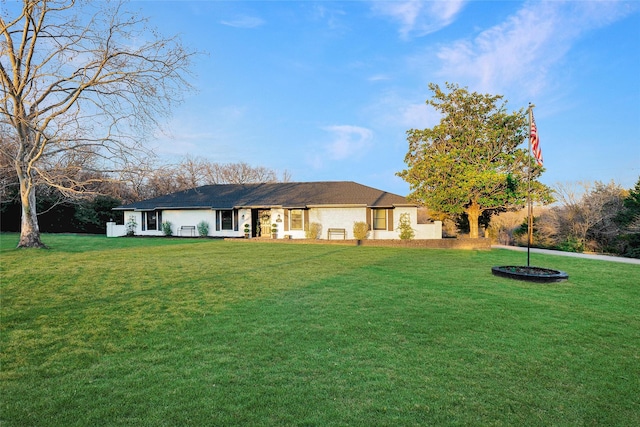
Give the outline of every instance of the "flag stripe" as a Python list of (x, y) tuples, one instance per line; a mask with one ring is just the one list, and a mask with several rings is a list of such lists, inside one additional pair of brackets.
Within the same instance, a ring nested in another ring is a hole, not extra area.
[(533, 155), (537, 161), (538, 165), (543, 166), (543, 159), (539, 141), (536, 124), (533, 116), (533, 112), (531, 112), (530, 135), (530, 139)]

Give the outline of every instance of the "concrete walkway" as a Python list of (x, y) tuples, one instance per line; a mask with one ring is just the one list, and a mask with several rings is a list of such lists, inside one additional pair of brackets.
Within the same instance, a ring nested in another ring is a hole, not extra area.
[[(568, 252), (553, 250), (535, 248), (531, 248), (530, 251), (534, 253), (552, 255), (574, 257), (607, 261), (640, 265), (640, 259), (620, 257), (606, 255), (590, 254)], [(528, 248), (524, 247), (520, 247), (501, 245), (492, 245), (492, 248), (513, 250), (517, 251), (526, 252)]]

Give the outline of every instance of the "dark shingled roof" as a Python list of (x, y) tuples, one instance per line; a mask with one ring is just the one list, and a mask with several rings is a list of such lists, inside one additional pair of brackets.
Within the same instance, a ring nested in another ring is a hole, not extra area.
[(249, 207), (271, 207), (280, 206), (286, 208), (300, 208), (316, 205), (365, 205), (369, 207), (389, 207), (401, 205), (415, 206), (404, 197), (353, 182), (338, 181), (334, 182), (267, 183), (255, 184), (225, 184), (204, 186), (118, 207), (117, 210), (146, 210), (182, 208), (186, 209), (203, 208), (226, 209)]

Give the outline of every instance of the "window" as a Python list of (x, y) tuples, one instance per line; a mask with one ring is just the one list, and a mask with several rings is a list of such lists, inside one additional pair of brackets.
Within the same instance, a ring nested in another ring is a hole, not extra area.
[(387, 220), (386, 209), (373, 209), (373, 229), (376, 230), (386, 230), (387, 228)]
[(303, 211), (300, 209), (294, 209), (290, 210), (290, 229), (293, 230), (302, 230), (303, 228)]
[(217, 230), (233, 230), (233, 210), (218, 210), (217, 213)]
[(162, 221), (161, 216), (161, 211), (146, 211), (142, 213), (142, 231), (148, 230), (153, 231), (161, 230), (161, 225)]

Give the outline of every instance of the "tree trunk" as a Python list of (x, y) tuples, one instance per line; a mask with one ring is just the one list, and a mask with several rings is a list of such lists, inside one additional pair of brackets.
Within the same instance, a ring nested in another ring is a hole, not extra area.
[(469, 225), (470, 231), (470, 238), (479, 238), (479, 219), (481, 212), (480, 207), (475, 200), (467, 207), (466, 211), (468, 218)]
[(46, 246), (41, 242), (37, 216), (35, 188), (32, 180), (28, 173), (18, 166), (17, 167), (20, 185), (20, 191), (22, 211), (21, 228), (21, 233), (18, 248), (45, 248)]

